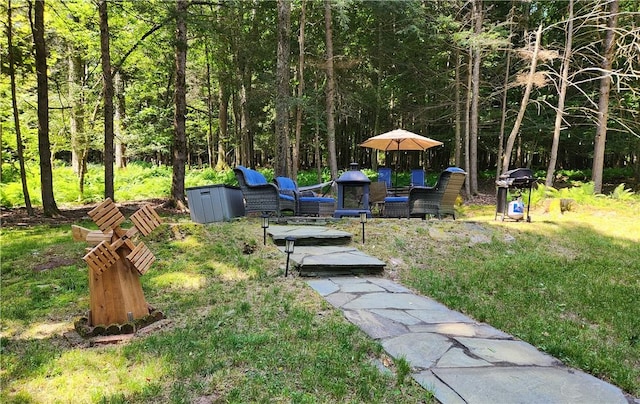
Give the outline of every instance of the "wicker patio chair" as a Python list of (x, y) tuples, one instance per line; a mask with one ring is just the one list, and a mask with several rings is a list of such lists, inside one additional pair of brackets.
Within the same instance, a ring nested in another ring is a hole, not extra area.
[(369, 192), (369, 205), (373, 215), (375, 212), (381, 216), (383, 212), (385, 198), (388, 196), (388, 190), (385, 181), (378, 181), (370, 183)]
[(425, 220), (426, 215), (432, 215), (441, 218), (447, 215), (451, 215), (455, 220), (455, 212), (454, 207), (456, 199), (459, 194), (467, 174), (462, 169), (455, 167), (450, 167), (443, 171), (440, 175), (434, 187), (415, 187), (411, 188), (408, 199), (409, 217), (420, 217)]
[(268, 183), (265, 177), (260, 172), (241, 166), (234, 168), (234, 172), (239, 183), (244, 199), (246, 212), (273, 212), (277, 215), (281, 215), (283, 211), (290, 211), (295, 213), (295, 208), (296, 202), (294, 197), (286, 194), (281, 193), (276, 185), (272, 183)]
[(332, 216), (335, 210), (336, 202), (334, 198), (330, 197), (320, 196), (308, 189), (306, 190), (299, 188), (295, 181), (287, 177), (276, 177), (274, 181), (282, 193), (294, 197), (296, 202), (296, 214), (304, 216)]
[(383, 216), (389, 218), (405, 218), (409, 217), (408, 212), (409, 212), (408, 205), (408, 196), (389, 196), (384, 199), (384, 205)]

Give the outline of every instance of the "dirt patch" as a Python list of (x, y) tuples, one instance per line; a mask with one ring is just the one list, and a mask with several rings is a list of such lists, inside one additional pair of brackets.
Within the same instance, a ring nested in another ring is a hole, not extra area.
[[(84, 220), (90, 220), (88, 212), (94, 208), (98, 203), (89, 205), (60, 207), (60, 215), (53, 217), (45, 217), (41, 208), (34, 208), (34, 216), (29, 216), (25, 207), (17, 208), (0, 208), (0, 225), (3, 227), (27, 227), (46, 224), (52, 225), (75, 224)], [(159, 215), (167, 215), (178, 214), (185, 213), (175, 208), (165, 208), (167, 199), (148, 199), (150, 200), (128, 201), (115, 203), (126, 218), (144, 205), (151, 204)], [(491, 187), (484, 184), (479, 194), (464, 198), (464, 204), (469, 205), (490, 205), (495, 204), (495, 193), (490, 189)], [(50, 268), (44, 268), (40, 270), (52, 269)]]
[(33, 268), (33, 271), (38, 272), (54, 269), (60, 267), (73, 265), (78, 263), (78, 259), (64, 257), (50, 256), (47, 262), (35, 265)]
[[(88, 211), (92, 210), (98, 203), (89, 205), (65, 207), (60, 207), (60, 215), (53, 217), (45, 217), (41, 208), (34, 208), (34, 215), (29, 217), (26, 208), (2, 208), (0, 212), (0, 224), (4, 227), (27, 227), (46, 224), (52, 225), (73, 224), (83, 220), (89, 220)], [(151, 204), (158, 214), (177, 214), (182, 212), (176, 209), (168, 209), (163, 206), (167, 201), (163, 199), (149, 199), (151, 200), (129, 201), (115, 203), (123, 214), (127, 218), (145, 204)]]

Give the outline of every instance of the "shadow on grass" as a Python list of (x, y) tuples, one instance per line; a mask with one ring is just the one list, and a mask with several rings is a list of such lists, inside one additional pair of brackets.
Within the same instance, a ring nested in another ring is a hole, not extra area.
[[(142, 279), (146, 300), (164, 312), (171, 324), (148, 335), (135, 338), (127, 344), (86, 348), (73, 346), (56, 331), (55, 335), (40, 339), (25, 334), (24, 329), (32, 326), (34, 316), (19, 322), (19, 311), (14, 311), (11, 321), (3, 322), (3, 334), (11, 326), (16, 337), (3, 338), (3, 402), (38, 402), (55, 400), (83, 402), (93, 401), (114, 402), (191, 402), (202, 397), (235, 402), (281, 400), (360, 401), (429, 401), (428, 394), (410, 379), (398, 385), (393, 374), (384, 374), (375, 367), (372, 360), (383, 355), (380, 345), (368, 338), (298, 279), (282, 277), (283, 254), (272, 245), (262, 246), (262, 230), (257, 222), (243, 220), (238, 222), (203, 225), (173, 223), (164, 225), (144, 241), (159, 259)], [(23, 312), (41, 310), (41, 315), (55, 322), (66, 322), (68, 330), (72, 328), (72, 321), (88, 306), (86, 286), (74, 290), (73, 299), (62, 304), (53, 298), (40, 299), (47, 304), (39, 305), (33, 294), (28, 294), (21, 307)], [(67, 271), (49, 271), (50, 283), (62, 283)], [(16, 281), (9, 297), (17, 301), (22, 296)], [(29, 289), (40, 281), (30, 276), (21, 287)], [(79, 274), (76, 283), (86, 284), (86, 273), (74, 268)], [(25, 253), (15, 255), (14, 263), (25, 259)], [(19, 231), (13, 234), (19, 243)], [(3, 311), (8, 307), (3, 298)]]

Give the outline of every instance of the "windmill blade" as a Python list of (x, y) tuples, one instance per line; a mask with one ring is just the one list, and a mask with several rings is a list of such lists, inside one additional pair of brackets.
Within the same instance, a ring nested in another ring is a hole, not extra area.
[(107, 232), (103, 232), (98, 230), (92, 230), (76, 225), (72, 225), (72, 236), (75, 241), (85, 241), (91, 245), (97, 245), (103, 241), (110, 241), (112, 237), (113, 233), (112, 231)]
[(113, 265), (118, 261), (119, 257), (115, 250), (105, 241), (103, 241), (95, 247), (84, 256), (83, 259), (87, 263), (90, 268), (98, 274), (100, 274)]
[(116, 228), (125, 221), (125, 218), (110, 198), (108, 198), (95, 208), (88, 212), (88, 214), (102, 231), (105, 232), (112, 230)]
[(153, 230), (161, 224), (161, 219), (155, 211), (150, 205), (145, 205), (130, 216), (130, 220), (134, 223), (135, 227), (145, 236), (149, 235)]
[(126, 258), (127, 258), (140, 274), (140, 275), (144, 275), (155, 260), (155, 256), (153, 254), (143, 242), (140, 242)]

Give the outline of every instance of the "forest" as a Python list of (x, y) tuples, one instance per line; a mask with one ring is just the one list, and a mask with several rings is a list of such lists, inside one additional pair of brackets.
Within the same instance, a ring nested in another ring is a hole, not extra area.
[(468, 171), (467, 193), (477, 193), (479, 171), (501, 172), (521, 166), (546, 172), (545, 185), (553, 186), (559, 170), (586, 170), (600, 193), (604, 168), (626, 169), (637, 185), (640, 181), (640, 0), (539, 1), (535, 0), (433, 0), (411, 1), (305, 0), (177, 0), (173, 1), (83, 0), (5, 0), (0, 8), (4, 36), (0, 52), (0, 125), (3, 183), (14, 175), (24, 178), (25, 167), (36, 166), (40, 171), (44, 214), (56, 213), (51, 167), (57, 164), (72, 165), (81, 189), (88, 162), (105, 164), (105, 197), (113, 195), (113, 174), (134, 160), (172, 167), (171, 200), (184, 203), (184, 168), (272, 167), (277, 174), (296, 177), (299, 170), (328, 170), (333, 178), (352, 161), (369, 168), (393, 164), (398, 155), (373, 151), (359, 146), (367, 138), (399, 127), (445, 143), (440, 147), (406, 154), (399, 160), (404, 168), (421, 166), (435, 172), (453, 164)]

